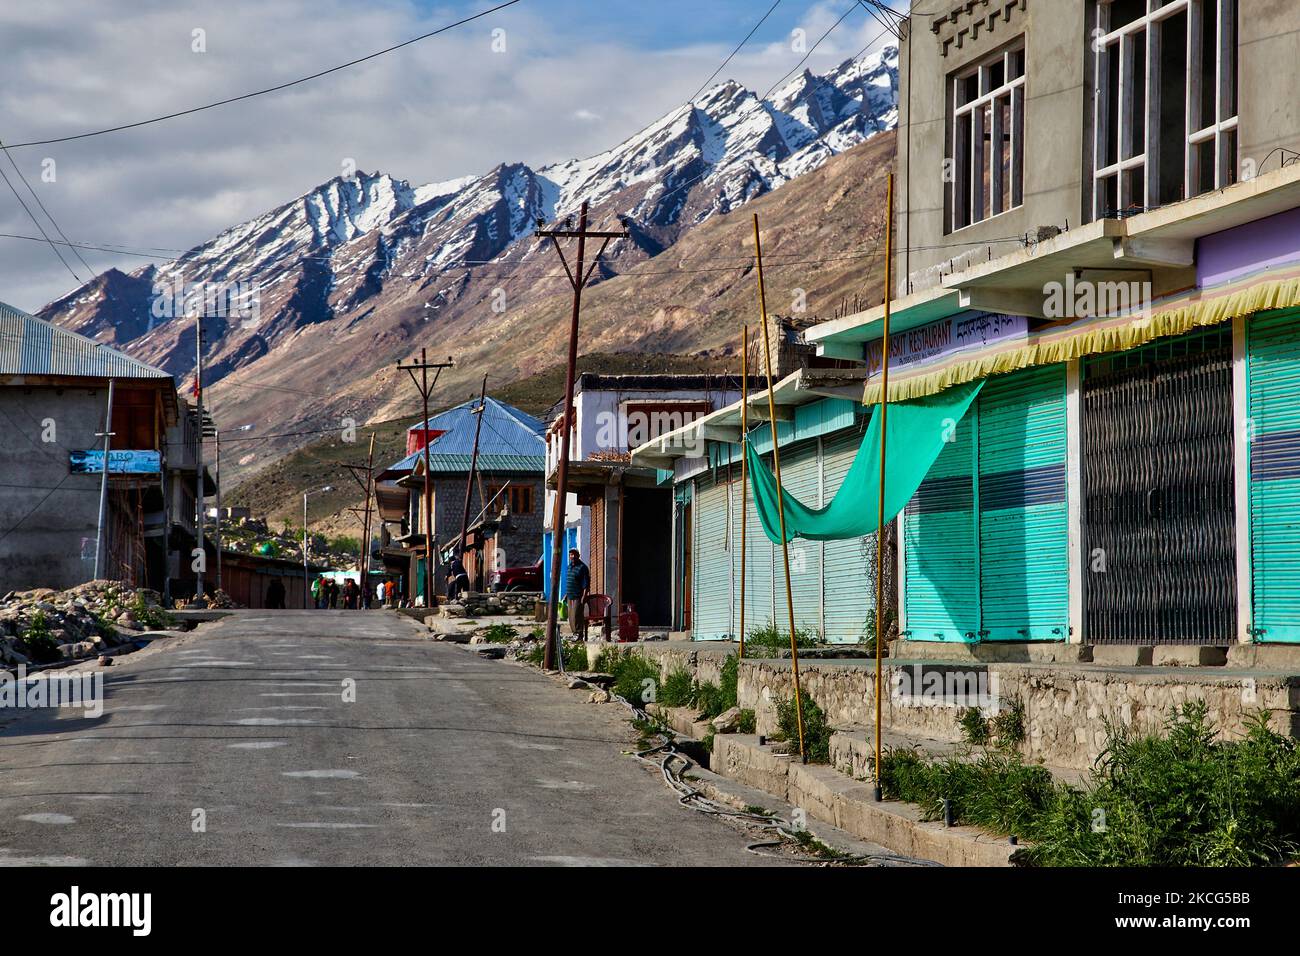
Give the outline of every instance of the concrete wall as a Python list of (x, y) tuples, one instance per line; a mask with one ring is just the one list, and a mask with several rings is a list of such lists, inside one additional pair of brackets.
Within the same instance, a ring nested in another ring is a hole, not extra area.
[[(69, 451), (96, 447), (103, 442), (94, 435), (102, 430), (108, 389), (5, 386), (0, 389), (0, 425), (4, 430), (4, 440), (0, 442), (0, 595), (9, 590), (42, 587), (66, 588), (89, 579), (93, 572), (100, 478), (96, 475), (69, 474)], [(55, 442), (42, 441), (46, 419), (53, 423)]]
[[(1258, 165), (1278, 146), (1300, 152), (1300, 98), (1296, 93), (1300, 80), (1300, 5), (1291, 0), (1239, 0), (1238, 30), (1239, 34), (1238, 59), (1238, 155), (1239, 161), (1249, 159)], [(1257, 171), (1266, 172), (1279, 168), (1281, 157), (1275, 154)]]
[[(1083, 0), (1052, 0), (1048, 2), (975, 2), (956, 24), (944, 23), (938, 35), (931, 31), (932, 17), (916, 16), (901, 45), (898, 158), (895, 196), (898, 252), (895, 257), (896, 295), (906, 295), (909, 275), (965, 253), (985, 262), (990, 245), (995, 258), (1010, 246), (988, 240), (1018, 235), (1042, 225), (1079, 224), (1083, 206), (1081, 187), (1084, 150), (1084, 72), (1087, 35)], [(1026, 33), (1026, 71), (1024, 205), (952, 233), (945, 232), (944, 160), (952, 154), (948, 139), (948, 76), (991, 54)], [(915, 9), (921, 14), (948, 14), (956, 5), (942, 0), (920, 0)], [(989, 29), (990, 13), (1001, 12)]]
[[(1075, 225), (1087, 220), (1085, 178), (1091, 174), (1090, 145), (1092, 72), (1088, 41), (1093, 0), (981, 0), (957, 6), (944, 0), (917, 0), (915, 17), (901, 44), (896, 206), (899, 252), (895, 258), (896, 294), (905, 295), (909, 276), (942, 264), (971, 265), (1015, 247), (990, 240), (1020, 235), (1043, 225)], [(1026, 82), (1024, 202), (1021, 207), (951, 233), (945, 230), (944, 158), (949, 157), (948, 77), (1001, 48), (1023, 33), (1026, 37)], [(1279, 147), (1300, 152), (1300, 99), (1295, 96), (1300, 59), (1300, 5), (1291, 0), (1238, 0), (1238, 170), (1248, 159), (1259, 173), (1279, 168), (1283, 157), (1272, 151)], [(943, 17), (937, 34), (930, 28), (935, 19), (925, 13)], [(928, 279), (916, 276), (918, 287), (936, 284)], [(957, 9), (956, 23), (946, 17)]]

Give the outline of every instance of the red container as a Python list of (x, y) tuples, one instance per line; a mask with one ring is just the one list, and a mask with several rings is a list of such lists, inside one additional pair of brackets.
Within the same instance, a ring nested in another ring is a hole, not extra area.
[(619, 642), (636, 642), (639, 638), (639, 616), (635, 610), (634, 604), (624, 604), (623, 609), (618, 618), (618, 628)]

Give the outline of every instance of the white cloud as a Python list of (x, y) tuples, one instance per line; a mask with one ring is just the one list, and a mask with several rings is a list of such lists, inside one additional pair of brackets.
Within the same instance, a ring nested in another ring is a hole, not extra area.
[[(524, 4), (353, 68), (280, 92), (138, 129), (64, 143), (13, 150), (12, 156), (72, 240), (143, 247), (187, 248), (338, 175), (345, 157), (418, 184), (485, 171), (503, 160), (539, 164), (601, 152), (682, 102), (730, 51), (734, 43), (691, 43), (688, 28), (678, 49), (644, 50), (581, 35), (581, 24), (563, 24)], [(189, 0), (138, 0), (108, 12), (97, 0), (68, 0), (59, 4), (4, 4), (0, 11), (6, 78), (0, 90), (0, 135), (7, 143), (50, 138), (128, 122), (281, 83), (407, 39), (466, 14), (465, 3), (422, 13), (403, 0), (370, 0), (362, 5), (342, 0), (227, 0), (218, 6)], [(72, 279), (44, 245), (0, 238), (0, 300), (33, 310), (72, 287)], [(742, 51), (715, 82), (732, 78), (762, 92), (800, 59), (785, 42)], [(880, 28), (855, 11), (805, 65), (822, 71), (858, 51)], [(0, 187), (0, 231), (34, 236), (36, 231), (6, 188)], [(825, 1), (811, 7), (801, 24), (813, 43), (845, 7)], [(83, 250), (93, 268), (137, 268), (144, 260)], [(41, 163), (48, 157), (57, 163), (57, 182), (41, 182)], [(505, 28), (507, 53), (492, 52), (492, 29)], [(206, 30), (206, 53), (191, 52), (192, 30)]]

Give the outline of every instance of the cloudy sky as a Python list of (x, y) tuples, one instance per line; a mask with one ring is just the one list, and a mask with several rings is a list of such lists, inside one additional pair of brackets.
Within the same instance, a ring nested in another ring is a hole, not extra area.
[[(10, 155), (69, 240), (141, 251), (184, 249), (307, 191), (341, 172), (348, 159), (364, 171), (382, 170), (416, 185), (486, 171), (503, 160), (537, 165), (606, 150), (690, 97), (772, 4), (769, 0), (524, 0), (503, 11), (342, 72), (279, 92), (150, 126), (62, 143), (11, 149)], [(382, 49), (493, 5), (497, 0), (45, 0), (0, 6), (0, 140), (8, 144), (61, 137), (137, 121), (284, 82)], [(804, 31), (808, 48), (847, 10), (848, 14), (805, 64), (817, 72), (890, 39), (854, 0), (782, 0), (761, 29), (715, 82), (733, 78), (761, 94), (799, 62), (792, 31)], [(0, 300), (33, 311), (79, 284), (45, 243), (0, 236)], [(11, 191), (0, 180), (0, 233), (37, 237), (40, 233)], [(92, 271), (139, 268), (147, 259), (81, 249)], [(58, 237), (8, 161), (0, 155), (0, 166), (47, 231)], [(89, 270), (65, 249), (71, 268), (84, 281)]]

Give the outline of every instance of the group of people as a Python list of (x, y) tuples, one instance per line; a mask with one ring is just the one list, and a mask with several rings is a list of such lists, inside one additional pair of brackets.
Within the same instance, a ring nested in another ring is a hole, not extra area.
[(338, 582), (331, 578), (319, 577), (312, 582), (311, 593), (316, 609), (336, 609), (340, 607), (350, 610), (355, 610), (368, 605), (368, 601), (363, 600), (363, 592), (355, 580), (347, 579), (341, 588)]

